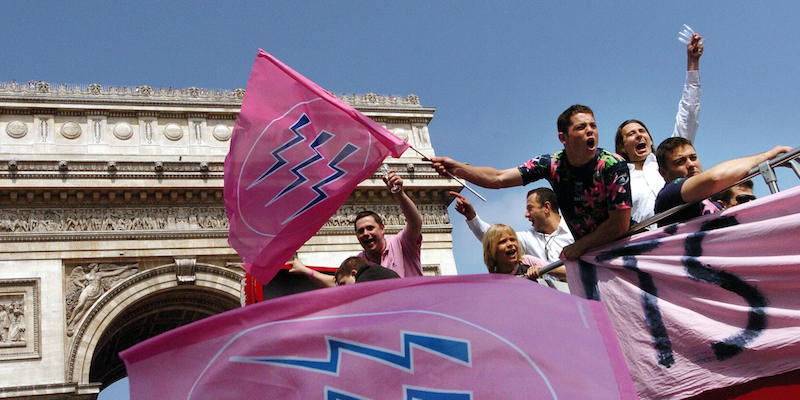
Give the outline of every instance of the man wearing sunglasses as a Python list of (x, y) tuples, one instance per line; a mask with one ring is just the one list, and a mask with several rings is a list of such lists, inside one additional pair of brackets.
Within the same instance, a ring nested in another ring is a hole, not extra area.
[(709, 199), (716, 202), (723, 210), (737, 205), (757, 199), (753, 193), (753, 183), (751, 179), (716, 194)]

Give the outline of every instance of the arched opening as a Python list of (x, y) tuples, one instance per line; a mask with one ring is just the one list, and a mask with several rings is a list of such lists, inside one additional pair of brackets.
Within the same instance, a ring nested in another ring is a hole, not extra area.
[(239, 307), (239, 301), (226, 293), (207, 288), (189, 285), (184, 285), (154, 293), (127, 308), (114, 319), (100, 337), (92, 357), (90, 372), (90, 382), (100, 382), (102, 389), (126, 376), (125, 366), (118, 355), (119, 352), (156, 335), (201, 319)]

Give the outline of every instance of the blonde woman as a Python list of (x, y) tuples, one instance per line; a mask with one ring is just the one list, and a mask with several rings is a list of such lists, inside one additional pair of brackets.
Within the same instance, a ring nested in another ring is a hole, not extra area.
[[(547, 263), (540, 259), (523, 253), (518, 243), (516, 232), (509, 226), (504, 224), (493, 224), (486, 232), (483, 238), (484, 261), (490, 273), (501, 273), (522, 276), (535, 280), (539, 277), (538, 273), (541, 269)], [(565, 279), (565, 274), (562, 267), (550, 273), (556, 278)]]

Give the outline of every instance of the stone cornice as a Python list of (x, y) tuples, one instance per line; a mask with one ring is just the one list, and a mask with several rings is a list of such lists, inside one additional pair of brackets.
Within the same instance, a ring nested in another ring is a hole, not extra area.
[(105, 86), (95, 83), (84, 85), (52, 84), (42, 81), (25, 84), (4, 82), (0, 83), (0, 97), (42, 100), (53, 99), (110, 103), (118, 102), (177, 103), (204, 103), (227, 104), (240, 104), (244, 94), (244, 89), (223, 90), (205, 89), (194, 87), (184, 89), (172, 88), (154, 88), (145, 85), (136, 87)]
[(64, 242), (122, 240), (161, 240), (227, 238), (228, 230), (220, 230), (198, 231), (197, 230), (183, 231), (117, 232), (81, 232), (69, 233), (65, 232), (43, 233), (10, 233), (0, 234), (0, 243), (31, 242)]
[[(245, 91), (241, 88), (231, 90), (209, 89), (191, 87), (182, 89), (174, 88), (155, 88), (145, 85), (134, 87), (106, 86), (94, 83), (88, 85), (54, 84), (42, 81), (32, 83), (0, 82), (0, 100), (5, 99), (16, 101), (23, 100), (36, 104), (59, 103), (67, 102), (86, 105), (100, 103), (105, 105), (114, 104), (140, 104), (163, 106), (179, 105), (200, 106), (215, 105), (240, 107)], [(420, 103), (419, 97), (413, 94), (403, 97), (367, 93), (362, 95), (354, 95), (341, 94), (338, 98), (355, 107), (378, 111), (407, 109), (417, 111), (424, 109)], [(424, 110), (432, 113), (434, 109), (428, 108)]]

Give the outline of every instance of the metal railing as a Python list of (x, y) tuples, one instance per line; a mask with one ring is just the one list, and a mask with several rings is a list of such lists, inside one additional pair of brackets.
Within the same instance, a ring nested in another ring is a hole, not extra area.
[[(774, 171), (775, 167), (788, 167), (794, 172), (798, 179), (800, 179), (800, 164), (797, 160), (800, 156), (800, 147), (796, 147), (791, 151), (780, 155), (770, 160), (763, 162), (749, 172), (744, 178), (720, 191), (718, 193), (736, 186), (759, 175), (763, 177), (771, 193), (776, 193), (780, 191), (777, 182), (777, 178)], [(617, 238), (616, 240), (644, 231), (648, 227), (672, 215), (697, 203), (693, 202), (680, 205), (660, 213), (644, 221), (638, 223), (631, 227), (629, 231)], [(540, 270), (539, 275), (544, 275), (565, 264), (562, 260), (558, 260), (544, 267)]]

